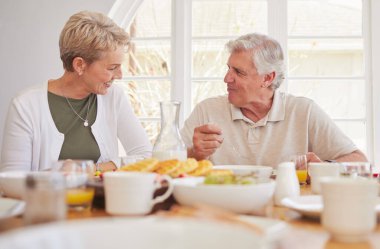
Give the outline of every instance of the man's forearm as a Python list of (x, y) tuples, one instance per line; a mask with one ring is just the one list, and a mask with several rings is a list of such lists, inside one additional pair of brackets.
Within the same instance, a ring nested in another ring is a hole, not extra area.
[(336, 161), (341, 162), (356, 162), (354, 161), (361, 162), (366, 162), (368, 161), (364, 153), (359, 150), (357, 150), (349, 154), (344, 155), (335, 159)]

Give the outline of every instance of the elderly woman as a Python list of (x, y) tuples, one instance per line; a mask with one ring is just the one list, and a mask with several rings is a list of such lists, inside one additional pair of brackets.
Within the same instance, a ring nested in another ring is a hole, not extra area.
[(348, 137), (343, 134), (325, 112), (311, 100), (303, 97), (297, 97), (283, 93), (278, 90), (284, 78), (284, 62), (282, 49), (278, 42), (266, 36), (254, 33), (242, 36), (235, 40), (228, 42), (226, 46), (230, 53), (227, 64), (228, 68), (224, 80), (227, 85), (228, 95), (211, 98), (198, 104), (186, 122), (181, 132), (188, 149), (188, 155), (200, 159), (208, 158), (216, 164), (247, 164), (266, 165), (276, 167), (281, 161), (288, 160), (291, 155), (302, 153), (307, 155), (309, 161), (333, 160), (342, 161), (366, 161), (366, 157), (353, 143)]
[(121, 66), (123, 61), (125, 47), (129, 40), (128, 34), (107, 17), (100, 13), (84, 11), (71, 16), (65, 25), (61, 33), (59, 42), (60, 54), (64, 69), (63, 75), (57, 79), (53, 79), (25, 91), (13, 99), (9, 111), (4, 132), (1, 159), (1, 170), (29, 170), (36, 171), (50, 168), (54, 161), (66, 159), (89, 159), (95, 161), (101, 170), (112, 170), (118, 166), (118, 138), (128, 154), (140, 155), (148, 158), (151, 154), (151, 145), (143, 128), (134, 114), (127, 97), (121, 88), (113, 84), (113, 80), (122, 78)]

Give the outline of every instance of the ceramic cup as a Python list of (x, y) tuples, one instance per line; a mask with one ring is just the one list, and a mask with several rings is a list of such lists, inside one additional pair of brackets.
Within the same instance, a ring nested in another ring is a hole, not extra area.
[(377, 219), (375, 207), (378, 199), (378, 184), (375, 180), (362, 178), (323, 177), (320, 179), (322, 190), (323, 208), (321, 221), (324, 228), (330, 233), (332, 240), (348, 243), (354, 243), (366, 240), (368, 235), (375, 229)]
[(317, 163), (309, 163), (308, 168), (308, 172), (310, 176), (311, 184), (311, 188), (312, 192), (316, 194), (321, 194), (320, 178), (325, 176), (338, 177), (340, 173), (340, 164), (338, 163), (333, 163), (319, 162)]
[[(153, 206), (157, 203), (163, 202), (165, 200), (173, 193), (173, 185), (170, 176), (163, 176), (153, 173), (129, 172), (115, 171), (117, 172), (107, 172), (103, 174), (104, 180), (106, 212), (113, 215), (142, 215), (150, 213)], [(155, 190), (161, 188), (164, 181), (166, 180), (168, 187), (167, 191), (163, 194), (154, 198), (153, 197)]]

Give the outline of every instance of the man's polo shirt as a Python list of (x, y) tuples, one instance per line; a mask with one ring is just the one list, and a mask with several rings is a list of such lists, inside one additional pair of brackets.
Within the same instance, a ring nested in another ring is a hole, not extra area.
[(198, 104), (186, 121), (181, 133), (187, 147), (192, 147), (192, 140), (194, 129), (199, 126), (210, 123), (218, 125), (222, 130), (223, 142), (220, 148), (209, 158), (215, 165), (238, 164), (265, 165), (275, 167), (282, 161), (288, 161), (291, 155), (309, 152), (315, 152), (322, 160), (333, 159), (358, 149), (353, 142), (340, 130), (326, 113), (313, 101), (307, 98), (289, 95), (276, 90), (274, 94), (272, 106), (267, 115), (256, 123), (252, 121), (243, 115), (240, 109), (229, 103), (227, 96), (220, 96), (207, 99)]

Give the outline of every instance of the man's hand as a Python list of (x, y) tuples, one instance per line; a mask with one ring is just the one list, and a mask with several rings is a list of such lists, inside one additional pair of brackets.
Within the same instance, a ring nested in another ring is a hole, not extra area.
[(322, 161), (315, 153), (311, 152), (307, 152), (306, 157), (307, 157), (307, 161), (308, 163), (311, 162), (322, 162)]
[(216, 149), (220, 147), (223, 141), (222, 131), (217, 125), (213, 124), (205, 124), (207, 125), (200, 126), (194, 129), (193, 142), (193, 148), (188, 150), (188, 156), (193, 157), (198, 160), (206, 159), (216, 151)]

